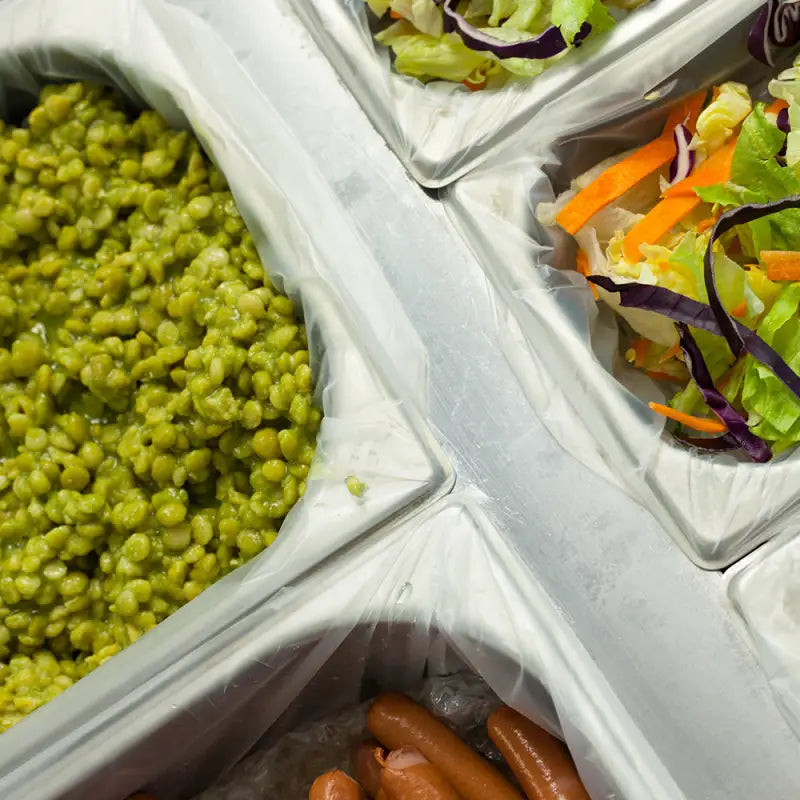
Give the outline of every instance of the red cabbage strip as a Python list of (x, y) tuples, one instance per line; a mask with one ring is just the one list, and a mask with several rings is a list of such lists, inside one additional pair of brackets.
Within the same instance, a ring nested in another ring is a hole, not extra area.
[[(633, 282), (618, 284), (608, 277), (594, 275), (586, 277), (589, 281), (610, 292), (619, 293), (622, 306), (650, 311), (666, 316), (673, 320), (721, 336), (722, 332), (718, 320), (709, 306), (662, 287), (643, 284)], [(754, 331), (734, 320), (734, 324), (747, 352), (770, 369), (787, 387), (800, 401), (800, 378), (774, 349)]]
[[(490, 35), (470, 24), (457, 10), (458, 0), (434, 0), (435, 3), (443, 7), (445, 32), (457, 32), (466, 46), (475, 51), (490, 52), (499, 58), (519, 58), (537, 60), (550, 58), (557, 55), (567, 49), (568, 45), (558, 27), (550, 26), (537, 37), (517, 42), (507, 42)], [(591, 33), (591, 25), (585, 21), (571, 44), (578, 46)]]
[(752, 56), (758, 60), (770, 66), (774, 66), (774, 60), (773, 51), (775, 47), (786, 47), (796, 44), (800, 38), (800, 0), (768, 0), (760, 11), (751, 28), (748, 39), (748, 49)]
[(723, 213), (719, 218), (712, 231), (704, 258), (704, 279), (710, 306), (713, 311), (723, 335), (734, 355), (738, 358), (746, 348), (741, 330), (748, 330), (732, 318), (725, 308), (718, 293), (714, 272), (714, 258), (713, 245), (720, 237), (733, 228), (782, 211), (800, 208), (800, 196), (792, 195), (777, 201), (761, 204), (746, 204)]
[(781, 149), (776, 155), (776, 159), (782, 167), (786, 167), (786, 158), (788, 146), (788, 135), (791, 131), (791, 128), (788, 108), (782, 108), (777, 115), (776, 125), (781, 132), (787, 134)]
[(676, 155), (670, 165), (669, 172), (669, 181), (670, 185), (678, 182), (688, 177), (695, 165), (696, 151), (690, 149), (690, 145), (692, 140), (692, 135), (685, 125), (680, 124), (675, 127), (673, 134), (676, 150)]
[(683, 351), (686, 365), (692, 378), (700, 391), (707, 405), (728, 428), (729, 434), (748, 454), (755, 461), (761, 463), (768, 461), (772, 456), (769, 446), (749, 429), (747, 421), (727, 400), (715, 387), (702, 354), (686, 323), (678, 322), (677, 326), (680, 338), (680, 345)]
[(777, 113), (776, 125), (782, 132), (787, 134), (791, 132), (791, 128), (788, 108), (783, 108)]

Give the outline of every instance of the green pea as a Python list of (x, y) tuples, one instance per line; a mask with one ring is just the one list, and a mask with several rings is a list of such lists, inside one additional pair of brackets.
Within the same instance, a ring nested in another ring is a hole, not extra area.
[(84, 467), (78, 466), (69, 466), (61, 474), (61, 484), (63, 488), (79, 491), (87, 486), (91, 478), (90, 473)]
[(272, 428), (263, 428), (255, 433), (252, 439), (252, 446), (255, 454), (264, 459), (274, 459), (280, 457), (282, 452), (280, 444), (278, 431)]
[(130, 536), (126, 541), (124, 547), (125, 555), (132, 561), (137, 562), (144, 561), (150, 555), (151, 547), (150, 539), (146, 534), (138, 533)]
[(117, 596), (113, 607), (116, 612), (124, 617), (134, 617), (139, 611), (139, 603), (133, 591), (129, 589), (125, 589)]
[(303, 492), (322, 411), (313, 405), (306, 332), (293, 304), (271, 282), (220, 171), (210, 164), (190, 132), (174, 132), (156, 112), (145, 111), (131, 120), (113, 93), (85, 83), (46, 87), (25, 128), (0, 123), (0, 244), (4, 263), (0, 279), (0, 401), (7, 440), (0, 471), (0, 732), (73, 684), (225, 574), (273, 543), (281, 520)]
[(90, 441), (85, 441), (81, 446), (78, 452), (80, 458), (89, 470), (93, 470), (100, 466), (103, 459), (103, 453), (102, 449), (96, 442)]
[(284, 461), (277, 459), (271, 459), (262, 464), (262, 473), (267, 480), (274, 483), (279, 483), (284, 477), (286, 473), (286, 464)]

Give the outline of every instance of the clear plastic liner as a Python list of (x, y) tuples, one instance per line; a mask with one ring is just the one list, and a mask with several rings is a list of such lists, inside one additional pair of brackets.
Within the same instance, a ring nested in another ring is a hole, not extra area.
[[(372, 39), (379, 24), (362, 0), (280, 0), (299, 14), (362, 107), (414, 178), (426, 187), (444, 187), (473, 168), (496, 146), (510, 137), (520, 147), (533, 138), (542, 142), (539, 126), (547, 123), (551, 105), (566, 103), (571, 90), (626, 54), (636, 52), (639, 58), (658, 59), (677, 67), (716, 38), (715, 26), (730, 24), (729, 0), (655, 0), (629, 14), (610, 32), (590, 39), (533, 80), (516, 80), (499, 89), (471, 92), (461, 85), (437, 80), (426, 84), (393, 70), (390, 50)], [(247, 14), (248, 26), (240, 25), (237, 46), (245, 51), (258, 48), (261, 26), (269, 25), (266, 7), (275, 4), (266, 0), (237, 0), (221, 5), (211, 0), (178, 0), (212, 18), (223, 30), (235, 24), (230, 18)], [(752, 11), (760, 5), (760, 0), (751, 0), (746, 4)]]
[[(246, 800), (266, 796), (253, 791), (269, 780), (270, 760), (259, 754), (274, 746), (291, 747), (285, 735), (365, 702), (382, 688), (419, 692), (426, 679), (468, 671), (474, 673), (498, 698), (566, 740), (593, 800), (670, 800), (684, 797), (575, 637), (563, 617), (486, 516), (476, 498), (462, 496), (442, 502), (422, 517), (398, 527), (381, 542), (364, 543), (297, 581), (187, 653), (148, 686), (138, 687), (96, 726), (74, 728), (0, 778), (0, 795), (6, 800), (84, 800), (115, 800), (144, 787), (162, 800), (178, 800), (208, 789), (204, 796)], [(313, 767), (340, 764), (342, 740), (359, 724), (348, 712), (341, 736), (332, 730), (327, 759), (315, 749)], [(255, 748), (255, 753), (238, 771), (230, 769)], [(282, 800), (304, 796), (275, 791)]]
[(777, 703), (796, 735), (800, 738), (800, 541), (796, 524), (785, 533), (760, 548), (727, 572), (725, 578), (726, 594), (745, 639), (749, 642), (768, 678)]
[[(76, 0), (67, 4), (54, 0), (13, 1), (0, 4), (0, 117), (18, 121), (31, 108), (42, 83), (83, 78), (117, 86), (135, 102), (158, 110), (175, 126), (191, 126), (227, 178), (268, 272), (301, 305), (308, 331), (317, 398), (326, 412), (305, 496), (285, 519), (276, 543), (255, 560), (218, 583), (141, 640), (1, 737), (0, 775), (11, 775), (16, 767), (83, 724), (89, 724), (127, 694), (163, 673), (168, 665), (333, 552), (417, 509), (452, 486), (453, 474), (421, 415), (428, 361), (423, 347), (335, 198), (264, 97), (259, 94), (209, 27), (195, 16), (157, 0), (143, 2)], [(388, 370), (381, 343), (391, 340), (394, 353), (404, 343), (396, 369)], [(367, 486), (361, 497), (353, 496), (345, 484), (351, 475)]]
[[(369, 705), (369, 701), (349, 707), (324, 719), (310, 722), (283, 736), (271, 746), (259, 748), (238, 764), (218, 783), (196, 796), (195, 800), (258, 800), (269, 795), (287, 800), (305, 800), (310, 784), (320, 775), (330, 770), (341, 769), (351, 775), (350, 751), (353, 744), (370, 737), (365, 728), (365, 719)], [(441, 719), (477, 752), (494, 762), (498, 769), (503, 769), (502, 758), (488, 737), (485, 724), (489, 715), (501, 705), (499, 699), (479, 677), (469, 671), (426, 679), (421, 688), (407, 693)]]
[[(709, 570), (729, 565), (785, 527), (798, 513), (797, 475), (800, 452), (786, 452), (764, 466), (747, 462), (739, 455), (702, 453), (684, 447), (663, 431), (663, 419), (649, 411), (647, 401), (665, 402), (665, 390), (639, 372), (620, 363), (616, 318), (604, 303), (595, 303), (584, 279), (575, 270), (575, 242), (561, 230), (543, 227), (535, 220), (538, 203), (551, 202), (577, 176), (609, 156), (646, 143), (659, 132), (672, 100), (730, 77), (750, 84), (756, 97), (764, 93), (766, 79), (779, 71), (757, 64), (745, 50), (751, 2), (729, 2), (727, 15), (718, 19), (715, 29), (718, 39), (677, 72), (666, 73), (659, 49), (630, 55), (583, 85), (574, 95), (571, 106), (547, 120), (554, 144), (506, 151), (447, 190), (445, 200), (451, 217), (472, 246), (508, 303), (511, 319), (505, 320), (504, 349), (538, 414), (564, 448), (616, 485), (625, 489), (652, 513), (693, 561)], [(605, 121), (588, 126), (575, 108), (588, 109), (588, 118)], [(611, 73), (630, 77), (612, 84)]]

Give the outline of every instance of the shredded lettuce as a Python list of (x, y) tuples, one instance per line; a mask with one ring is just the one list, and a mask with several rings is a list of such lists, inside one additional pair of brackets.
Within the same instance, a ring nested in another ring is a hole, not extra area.
[[(754, 433), (769, 441), (775, 442), (780, 450), (800, 441), (800, 401), (772, 372), (769, 368), (749, 357), (742, 390), (742, 405), (746, 411), (761, 421), (752, 427)], [(757, 329), (758, 334), (780, 354), (791, 368), (797, 372), (800, 368), (800, 317), (797, 312), (800, 301), (800, 282), (786, 285), (769, 312), (763, 319)]]
[[(494, 62), (495, 72), (505, 77), (534, 77), (548, 68), (571, 49), (572, 42), (587, 23), (591, 26), (591, 35), (600, 34), (612, 28), (617, 19), (642, 4), (647, 0), (617, 0), (608, 4), (603, 0), (462, 0), (457, 6), (457, 12), (474, 27), (500, 41), (515, 42), (538, 36), (553, 26), (558, 27), (568, 48), (548, 59), (504, 58), (489, 52), (478, 53), (469, 49), (457, 33), (445, 33), (443, 8), (432, 0), (364, 0), (376, 16), (383, 18), (390, 12), (397, 21), (376, 35), (378, 42), (392, 49), (395, 55), (394, 67), (398, 72), (417, 78), (423, 82), (435, 79), (475, 83), (470, 76), (486, 74), (486, 62)], [(613, 14), (609, 11), (609, 4), (621, 9)]]
[(399, 21), (378, 34), (377, 38), (379, 42), (391, 47), (395, 54), (395, 67), (404, 74), (424, 80), (435, 78), (457, 82), (466, 81), (474, 72), (490, 67), (492, 63), (485, 55), (469, 49), (456, 34), (447, 34), (437, 38), (426, 34), (416, 33), (414, 27), (404, 21)]
[(564, 38), (568, 43), (572, 42), (581, 29), (584, 23), (588, 22), (595, 33), (607, 31), (614, 27), (615, 22), (604, 3), (599, 0), (554, 0), (551, 15), (551, 23), (559, 27)]
[(727, 82), (720, 85), (715, 97), (706, 107), (698, 117), (695, 134), (691, 146), (705, 159), (723, 145), (732, 136), (734, 131), (751, 112), (752, 105), (748, 89), (741, 83)]
[[(699, 188), (695, 191), (704, 201), (728, 207), (751, 203), (765, 203), (800, 193), (800, 179), (794, 169), (782, 165), (775, 157), (783, 146), (786, 137), (765, 114), (763, 103), (758, 103), (744, 122), (734, 152), (730, 178), (727, 183)], [(741, 237), (749, 256), (756, 257), (763, 250), (800, 250), (800, 211), (789, 210), (747, 224), (747, 235)]]

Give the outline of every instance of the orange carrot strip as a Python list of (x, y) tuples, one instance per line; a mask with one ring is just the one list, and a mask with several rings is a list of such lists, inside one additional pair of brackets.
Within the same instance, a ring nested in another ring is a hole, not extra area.
[(700, 432), (711, 433), (725, 433), (728, 429), (726, 425), (718, 420), (696, 417), (658, 403), (650, 402), (649, 407), (654, 411), (663, 416), (676, 421), (687, 427)]
[(643, 338), (638, 338), (633, 343), (632, 348), (634, 352), (634, 366), (642, 368), (650, 346), (650, 341)]
[(695, 195), (694, 197), (670, 197), (662, 200), (626, 234), (623, 243), (623, 249), (626, 259), (635, 264), (641, 259), (640, 246), (644, 244), (655, 244), (700, 204), (700, 198)]
[(794, 251), (761, 251), (760, 258), (767, 268), (767, 276), (770, 280), (777, 281), (800, 281), (800, 252)]
[[(576, 270), (585, 277), (591, 274), (587, 255), (583, 250), (579, 248), (576, 257)], [(599, 296), (597, 288), (593, 283), (589, 283), (590, 288), (594, 299), (597, 300)]]
[(650, 370), (645, 370), (645, 374), (652, 379), (685, 385), (686, 381), (685, 378), (680, 378), (665, 372)]
[(716, 217), (710, 217), (700, 221), (695, 227), (696, 232), (700, 233), (711, 228), (715, 225), (717, 221)]
[(569, 233), (574, 235), (593, 215), (619, 198), (639, 182), (668, 163), (675, 156), (676, 150), (673, 135), (675, 126), (685, 124), (692, 133), (706, 97), (706, 92), (699, 92), (686, 100), (670, 114), (660, 136), (607, 169), (566, 204), (556, 217), (558, 224)]
[(641, 220), (626, 234), (623, 245), (625, 257), (632, 262), (638, 262), (641, 257), (640, 248), (641, 244), (655, 244), (701, 203), (700, 199), (694, 191), (695, 187), (728, 181), (736, 141), (728, 143), (718, 150), (696, 169), (692, 175), (669, 188), (664, 194), (664, 198)]
[(474, 83), (466, 79), (462, 81), (462, 84), (472, 92), (480, 91), (486, 87), (486, 79), (481, 83)]
[(403, 16), (394, 10), (392, 8), (389, 13), (390, 13), (390, 18), (397, 20), (402, 20)]
[(659, 359), (659, 363), (663, 363), (669, 360), (674, 357), (676, 357), (681, 354), (681, 349), (680, 344), (676, 343), (667, 350), (662, 355)]
[(772, 113), (777, 115), (781, 110), (788, 108), (788, 102), (782, 99), (776, 99), (764, 109), (765, 113)]
[(670, 187), (665, 191), (663, 197), (668, 198), (682, 196), (696, 196), (695, 188), (724, 182), (729, 179), (734, 152), (737, 139), (733, 139), (714, 152), (706, 161), (701, 164), (686, 178)]
[(731, 309), (731, 314), (738, 318), (742, 318), (746, 316), (748, 308), (745, 300), (742, 303)]

